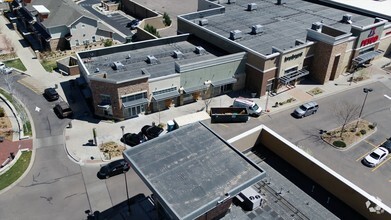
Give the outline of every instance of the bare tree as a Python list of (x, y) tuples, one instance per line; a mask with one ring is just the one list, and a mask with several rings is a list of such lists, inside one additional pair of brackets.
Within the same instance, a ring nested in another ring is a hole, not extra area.
[(359, 113), (360, 107), (358, 104), (354, 104), (350, 102), (346, 101), (344, 101), (337, 104), (334, 109), (334, 115), (336, 118), (338, 122), (342, 124), (340, 135), (341, 139), (345, 129), (346, 125), (358, 117)]
[(202, 92), (202, 98), (204, 102), (205, 106), (205, 111), (208, 112), (208, 110), (209, 106), (212, 101), (213, 95), (213, 87), (210, 95), (209, 97), (207, 91), (209, 90), (204, 90), (206, 91)]

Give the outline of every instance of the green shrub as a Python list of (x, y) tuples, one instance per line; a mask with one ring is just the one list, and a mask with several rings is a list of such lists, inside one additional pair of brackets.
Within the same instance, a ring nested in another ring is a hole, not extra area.
[(342, 141), (335, 141), (334, 140), (333, 145), (340, 148), (345, 148), (346, 147), (346, 143)]
[(361, 136), (361, 133), (358, 132), (354, 135), (358, 136)]
[(172, 22), (171, 18), (169, 17), (168, 13), (164, 12), (163, 17), (164, 21), (163, 19), (163, 23), (166, 25), (164, 26), (170, 26)]
[(366, 130), (362, 129), (364, 130), (360, 130), (360, 132), (363, 136), (364, 135), (366, 134)]
[(144, 28), (144, 30), (159, 38), (160, 38), (160, 35), (156, 28), (154, 26), (147, 24), (146, 24)]
[(108, 47), (113, 45), (113, 40), (111, 39), (106, 39), (102, 42), (104, 43), (104, 47)]
[(0, 108), (0, 117), (4, 117), (5, 115), (4, 110), (1, 106)]

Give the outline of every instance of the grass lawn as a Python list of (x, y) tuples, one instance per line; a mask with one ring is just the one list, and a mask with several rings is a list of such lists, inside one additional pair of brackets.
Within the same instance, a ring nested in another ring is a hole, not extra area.
[(12, 68), (17, 69), (21, 71), (25, 71), (27, 70), (23, 63), (22, 63), (20, 59), (13, 59), (15, 60), (4, 61), (5, 64), (9, 67), (14, 67)]
[(53, 72), (53, 69), (57, 68), (57, 65), (56, 60), (43, 60), (41, 63), (44, 68), (47, 72)]
[(1, 190), (7, 187), (16, 181), (25, 171), (29, 165), (31, 158), (32, 152), (30, 151), (26, 151), (21, 153), (21, 155), (15, 164), (7, 171), (1, 175), (0, 176), (0, 190)]

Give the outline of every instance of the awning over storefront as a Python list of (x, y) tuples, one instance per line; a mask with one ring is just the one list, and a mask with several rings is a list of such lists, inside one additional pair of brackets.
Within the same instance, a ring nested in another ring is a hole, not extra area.
[(237, 79), (233, 78), (229, 78), (227, 79), (226, 79), (218, 81), (212, 81), (211, 84), (213, 87), (224, 86), (222, 85), (232, 84), (237, 82)]
[(178, 91), (174, 90), (176, 91), (173, 91), (169, 92), (156, 95), (153, 95), (153, 99), (156, 101), (161, 101), (176, 97), (178, 97), (180, 95)]
[(36, 22), (33, 25), (33, 26), (38, 33), (47, 41), (49, 41), (51, 38), (51, 36), (47, 31), (40, 23)]
[(134, 101), (123, 102), (122, 105), (124, 108), (127, 108), (135, 106), (144, 105), (148, 103), (148, 99), (143, 98), (142, 99), (132, 100)]
[(34, 21), (34, 18), (30, 13), (25, 7), (23, 7), (18, 10), (18, 11), (23, 18), (28, 22), (30, 22)]
[(308, 75), (309, 73), (309, 71), (304, 69), (302, 69), (295, 72), (292, 72), (287, 75), (280, 77), (279, 80), (281, 83), (286, 85), (287, 84), (292, 81), (304, 76)]
[(99, 108), (107, 110), (108, 109), (112, 106), (108, 104), (99, 104), (98, 107)]
[(202, 85), (193, 87), (186, 88), (184, 89), (184, 93), (188, 94), (198, 91), (202, 91), (207, 89), (207, 85)]
[(362, 64), (369, 60), (370, 60), (381, 54), (384, 51), (378, 50), (374, 51), (371, 51), (360, 55), (354, 58), (355, 59), (351, 60), (357, 64)]

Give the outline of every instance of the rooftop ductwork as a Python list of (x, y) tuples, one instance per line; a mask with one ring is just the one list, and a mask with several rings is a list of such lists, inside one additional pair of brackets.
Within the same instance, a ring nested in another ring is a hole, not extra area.
[(230, 32), (230, 39), (233, 40), (239, 39), (242, 38), (242, 31), (238, 30), (234, 30)]
[(202, 26), (206, 26), (208, 24), (208, 20), (204, 18), (204, 19), (199, 20), (199, 25)]
[(148, 55), (147, 58), (147, 62), (150, 64), (157, 64), (158, 62), (157, 58), (156, 57), (152, 55)]
[(261, 25), (253, 25), (251, 30), (251, 34), (256, 34), (264, 32), (263, 31), (263, 26)]
[(201, 55), (206, 53), (205, 49), (204, 48), (200, 46), (196, 46), (195, 48), (195, 52), (196, 54), (200, 54)]
[(350, 14), (345, 14), (344, 16), (343, 14), (342, 21), (344, 23), (346, 23), (351, 24), (352, 22), (352, 15)]
[(247, 9), (247, 11), (252, 11), (257, 9), (257, 4), (255, 3), (249, 3)]
[(322, 28), (322, 23), (320, 22), (314, 22), (316, 23), (312, 23), (311, 29), (317, 31), (317, 32), (321, 32)]
[(174, 52), (173, 57), (178, 59), (183, 58), (183, 53), (182, 52), (178, 50), (174, 50), (173, 54)]

